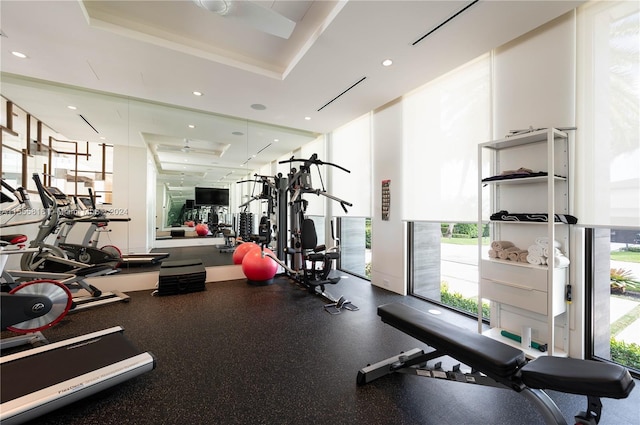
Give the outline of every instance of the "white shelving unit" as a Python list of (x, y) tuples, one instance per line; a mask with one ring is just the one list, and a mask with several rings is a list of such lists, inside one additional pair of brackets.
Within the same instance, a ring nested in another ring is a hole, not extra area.
[[(524, 250), (535, 243), (536, 238), (545, 237), (550, 241), (560, 241), (560, 250), (569, 258), (569, 225), (553, 221), (556, 214), (571, 215), (570, 182), (570, 138), (568, 134), (555, 128), (549, 128), (516, 135), (480, 144), (478, 148), (479, 168), (479, 180), (523, 167), (539, 172), (547, 172), (542, 176), (492, 180), (479, 183), (478, 227), (489, 224), (491, 241), (507, 241)], [(524, 349), (527, 356), (533, 358), (544, 354), (560, 356), (566, 356), (568, 352), (568, 304), (566, 298), (566, 290), (570, 280), (570, 267), (553, 268), (553, 257), (550, 266), (489, 258), (488, 249), (479, 242), (479, 298), (478, 331), (482, 332), (483, 325), (481, 304), (483, 299), (491, 301), (491, 312), (490, 329), (485, 334), (502, 342), (522, 348), (520, 343), (501, 335), (502, 329), (520, 336), (524, 326), (532, 329), (532, 340), (540, 344), (547, 344), (548, 349), (544, 353), (534, 349)], [(547, 222), (526, 221), (507, 221), (489, 220), (490, 214), (505, 210), (510, 214), (547, 214)]]

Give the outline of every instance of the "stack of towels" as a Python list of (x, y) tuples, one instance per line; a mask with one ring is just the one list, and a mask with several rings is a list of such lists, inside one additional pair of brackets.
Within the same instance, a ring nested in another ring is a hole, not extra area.
[(528, 254), (526, 255), (526, 259), (530, 264), (539, 265), (552, 265), (556, 268), (564, 268), (569, 266), (570, 261), (560, 250), (561, 245), (559, 241), (553, 241), (550, 245), (548, 237), (540, 237), (535, 239), (535, 244), (528, 247)]
[(570, 260), (560, 251), (561, 243), (554, 240), (552, 246), (550, 246), (548, 237), (539, 237), (535, 239), (535, 244), (528, 247), (528, 250), (523, 250), (517, 247), (511, 241), (493, 241), (489, 250), (489, 258), (493, 259), (508, 260), (516, 262), (530, 263), (536, 265), (547, 265), (551, 264), (556, 268), (564, 268), (569, 266)]
[(494, 241), (491, 243), (491, 247), (489, 251), (489, 258), (495, 259), (508, 260), (518, 262), (527, 262), (527, 251), (519, 248), (515, 246), (512, 242), (508, 241)]

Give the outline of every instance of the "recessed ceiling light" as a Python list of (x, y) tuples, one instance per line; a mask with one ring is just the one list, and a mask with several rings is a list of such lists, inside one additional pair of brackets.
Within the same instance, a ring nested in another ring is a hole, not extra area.
[(386, 67), (391, 66), (393, 63), (394, 62), (390, 59), (386, 59), (382, 61), (382, 65)]
[(252, 104), (251, 107), (252, 109), (257, 110), (265, 110), (268, 108), (265, 105), (261, 104)]
[(272, 141), (276, 142), (279, 142), (279, 139), (276, 138)]
[(196, 91), (191, 92), (194, 94), (192, 95), (198, 96), (202, 96), (203, 94), (202, 92)]
[(311, 117), (307, 116), (303, 119), (307, 120), (311, 120)]
[(76, 110), (77, 108), (77, 107), (70, 105), (66, 107), (71, 110)]
[(27, 58), (27, 55), (23, 53), (16, 51), (12, 51), (11, 53), (15, 56), (22, 59)]
[(192, 124), (190, 124), (189, 123), (188, 128), (194, 129), (196, 126)]

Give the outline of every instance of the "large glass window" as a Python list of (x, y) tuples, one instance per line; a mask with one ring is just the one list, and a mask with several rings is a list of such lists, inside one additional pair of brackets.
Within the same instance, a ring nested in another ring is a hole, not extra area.
[(588, 262), (585, 269), (588, 301), (586, 307), (588, 348), (592, 356), (619, 363), (638, 370), (640, 366), (640, 302), (639, 292), (640, 270), (640, 170), (637, 165), (640, 160), (640, 89), (640, 5), (636, 2), (591, 2), (578, 9), (578, 78), (577, 103), (578, 133), (576, 153), (576, 214), (586, 229), (587, 255)]
[[(477, 223), (446, 223), (412, 222), (408, 227), (411, 246), (410, 273), (410, 293), (414, 296), (436, 302), (473, 316), (477, 316), (478, 294), (478, 238), (482, 237), (483, 248), (488, 248), (488, 230), (486, 226), (479, 233)], [(488, 319), (490, 306), (486, 303), (483, 307), (483, 316)]]
[(640, 229), (598, 229), (587, 231), (592, 248), (591, 280), (593, 298), (590, 304), (592, 332), (592, 352), (595, 357), (616, 362), (640, 372)]
[(339, 233), (341, 253), (339, 264), (339, 269), (348, 273), (370, 280), (371, 278), (371, 219), (363, 217), (345, 217), (339, 217)]

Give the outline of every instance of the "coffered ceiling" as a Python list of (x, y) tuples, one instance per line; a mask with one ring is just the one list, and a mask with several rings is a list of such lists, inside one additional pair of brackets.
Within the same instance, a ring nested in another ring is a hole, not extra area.
[[(247, 169), (253, 170), (338, 127), (414, 89), (444, 73), (577, 7), (583, 1), (402, 1), (248, 0), (85, 1), (37, 1), (1, 0), (1, 94), (70, 139), (145, 146), (153, 152), (162, 178), (170, 186), (178, 173), (192, 174), (194, 184), (237, 181)], [(26, 54), (24, 60), (11, 54), (15, 51)], [(385, 58), (393, 61), (392, 66), (381, 66)], [(66, 108), (73, 103), (75, 112)]]

